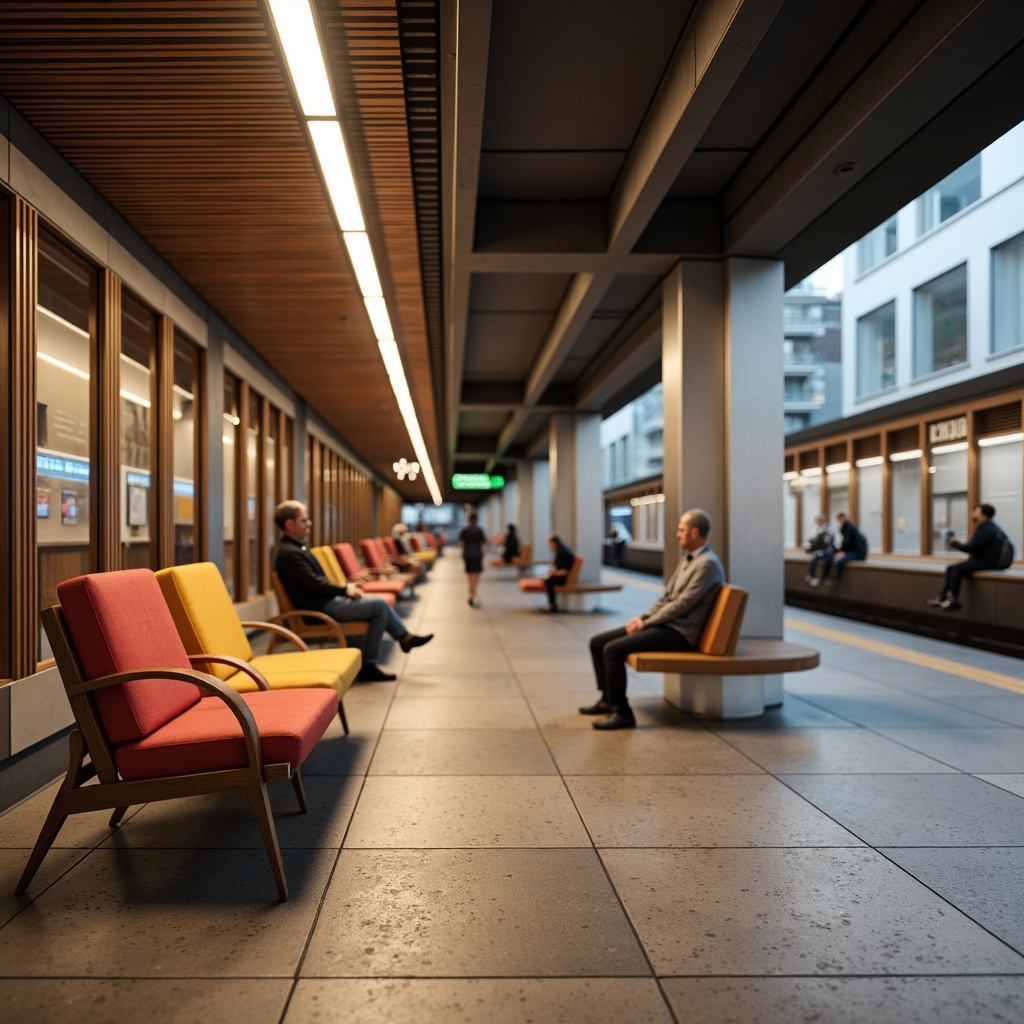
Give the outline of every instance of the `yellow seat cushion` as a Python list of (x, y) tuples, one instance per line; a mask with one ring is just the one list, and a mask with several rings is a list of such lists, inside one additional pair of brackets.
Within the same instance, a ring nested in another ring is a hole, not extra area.
[[(362, 667), (361, 652), (356, 648), (311, 650), (306, 652), (294, 651), (256, 656), (250, 662), (258, 671), (262, 672), (273, 688), (318, 687), (334, 688), (340, 699), (351, 686)], [(240, 692), (247, 692), (251, 683), (254, 690), (255, 686), (251, 678), (240, 673), (226, 681)]]

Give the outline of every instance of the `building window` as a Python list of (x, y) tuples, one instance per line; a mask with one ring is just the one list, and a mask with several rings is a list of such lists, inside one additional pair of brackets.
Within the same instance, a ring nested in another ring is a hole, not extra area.
[(977, 155), (953, 172), (918, 199), (918, 233), (921, 235), (933, 229), (979, 199), (981, 194), (981, 156)]
[(880, 552), (884, 550), (883, 543), (884, 532), (882, 515), (883, 497), (883, 466), (881, 457), (872, 457), (857, 461), (857, 507), (856, 511), (858, 527), (867, 539), (871, 551)]
[(992, 351), (996, 353), (1007, 351), (1024, 345), (1024, 234), (993, 249), (992, 277), (993, 281), (993, 324)]
[(857, 396), (862, 397), (876, 393), (895, 386), (895, 302), (893, 301), (857, 320), (856, 344), (857, 348)]
[(237, 595), (237, 577), (238, 553), (236, 549), (236, 534), (239, 456), (239, 380), (225, 371), (224, 379), (222, 435), (223, 455), (223, 472), (222, 477), (223, 499), (224, 575), (226, 586), (234, 599)]
[(1015, 546), (1016, 558), (1020, 559), (1024, 546), (1024, 535), (1021, 530), (1021, 525), (1024, 520), (1024, 503), (1022, 497), (1024, 482), (1022, 455), (1024, 451), (1024, 441), (1019, 430), (1002, 436), (980, 438), (978, 444), (979, 494), (980, 502), (992, 504), (996, 510), (996, 520)]
[(261, 517), (259, 513), (259, 498), (261, 487), (260, 457), (263, 433), (263, 399), (250, 390), (247, 417), (246, 455), (246, 516), (245, 520), (247, 557), (247, 597), (254, 597), (262, 591), (260, 549), (259, 537)]
[[(57, 605), (56, 587), (60, 581), (96, 570), (91, 551), (92, 502), (95, 477), (90, 462), (93, 417), (91, 379), (92, 324), (96, 322), (94, 304), (96, 292), (95, 270), (43, 233), (38, 246), (38, 276), (36, 386), (37, 411), (36, 502), (39, 607)], [(41, 628), (39, 632), (39, 660), (53, 655)]]
[(967, 266), (962, 264), (914, 291), (914, 374), (916, 378), (966, 362), (967, 356)]
[(857, 242), (857, 274), (862, 274), (894, 253), (897, 247), (897, 220), (894, 216), (874, 229)]
[(121, 569), (157, 568), (153, 541), (155, 510), (152, 487), (154, 406), (156, 316), (126, 292), (122, 296), (120, 374), (120, 474), (119, 489), (121, 505), (120, 528), (121, 557)]
[(174, 341), (174, 377), (172, 393), (172, 442), (174, 545), (174, 565), (187, 564), (197, 560), (196, 546), (197, 510), (201, 507), (197, 471), (199, 464), (198, 447), (200, 435), (197, 422), (197, 414), (201, 367), (200, 351), (186, 338), (175, 330)]
[(920, 520), (921, 516), (921, 485), (920, 481), (921, 451), (899, 453), (890, 456), (891, 464), (892, 552), (904, 554), (921, 554)]
[(932, 554), (939, 555), (951, 552), (962, 558), (948, 543), (954, 538), (968, 540), (970, 529), (968, 501), (968, 445), (966, 441), (934, 446), (930, 451), (929, 486), (931, 503)]

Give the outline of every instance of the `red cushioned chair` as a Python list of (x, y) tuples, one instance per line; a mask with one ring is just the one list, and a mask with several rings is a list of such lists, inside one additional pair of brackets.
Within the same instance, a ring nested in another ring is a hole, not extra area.
[(392, 578), (373, 578), (360, 566), (352, 546), (346, 543), (335, 543), (332, 548), (346, 577), (351, 581), (355, 582), (368, 594), (393, 594), (397, 601), (411, 584), (414, 580), (406, 573)]
[(142, 569), (83, 576), (58, 585), (59, 606), (40, 612), (76, 721), (70, 740), (70, 764), (14, 895), (23, 894), (69, 814), (112, 808), (111, 826), (118, 824), (131, 804), (239, 789), (248, 799), (263, 838), (282, 902), (289, 894), (266, 787), (268, 781), (291, 780), (302, 811), (307, 809), (299, 768), (333, 719), (338, 705), (333, 689), (272, 690), (260, 673), (237, 658), (201, 656), (200, 660), (221, 662), (252, 674), (260, 689), (242, 695), (218, 678), (193, 669), (153, 572)]

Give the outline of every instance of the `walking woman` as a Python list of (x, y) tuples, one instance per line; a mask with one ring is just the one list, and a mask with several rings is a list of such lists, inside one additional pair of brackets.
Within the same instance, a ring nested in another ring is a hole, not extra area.
[(468, 525), (461, 530), (459, 538), (467, 576), (468, 588), (468, 605), (474, 608), (478, 607), (476, 596), (482, 567), (483, 553), (486, 542), (485, 536), (481, 528), (477, 525), (478, 517), (477, 512), (473, 511), (468, 514)]

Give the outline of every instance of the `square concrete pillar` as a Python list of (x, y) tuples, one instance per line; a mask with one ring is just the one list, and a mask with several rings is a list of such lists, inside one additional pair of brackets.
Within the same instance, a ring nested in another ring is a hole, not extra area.
[(601, 488), (600, 435), (600, 416), (596, 414), (556, 414), (551, 418), (549, 440), (549, 462), (551, 469), (551, 510), (552, 532), (558, 533), (573, 550), (584, 559), (580, 582), (595, 582), (599, 580), (603, 551), (603, 500)]

